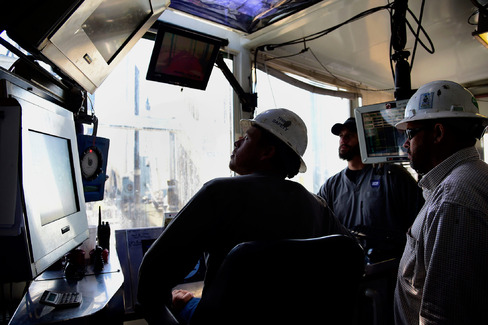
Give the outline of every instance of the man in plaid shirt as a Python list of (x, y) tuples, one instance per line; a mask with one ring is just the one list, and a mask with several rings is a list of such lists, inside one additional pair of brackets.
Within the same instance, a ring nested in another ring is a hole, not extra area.
[(407, 234), (407, 243), (400, 263), (395, 294), (395, 324), (488, 324), (488, 245), (488, 165), (481, 160), (475, 146), (476, 142), (483, 134), (488, 118), (480, 114), (476, 100), (469, 91), (456, 83), (448, 81), (435, 81), (420, 87), (408, 102), (404, 118), (396, 127), (407, 131), (407, 139), (404, 146), (408, 151), (412, 167), (423, 176), (419, 184), (423, 189), (425, 203)]

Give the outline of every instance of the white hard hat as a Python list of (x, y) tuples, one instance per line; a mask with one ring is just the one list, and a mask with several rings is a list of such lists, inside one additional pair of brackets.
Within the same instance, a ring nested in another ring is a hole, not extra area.
[(454, 82), (442, 80), (428, 83), (420, 87), (408, 101), (405, 111), (404, 119), (397, 123), (396, 127), (402, 130), (406, 129), (407, 123), (412, 121), (445, 118), (478, 118), (488, 120), (486, 116), (479, 114), (478, 104), (472, 93), (462, 86)]
[(299, 172), (305, 172), (307, 168), (305, 163), (302, 158), (305, 152), (308, 142), (306, 125), (298, 115), (288, 109), (280, 108), (268, 110), (259, 114), (253, 119), (244, 119), (240, 121), (241, 126), (244, 132), (253, 125), (257, 125), (266, 130), (281, 140), (287, 145), (299, 156), (301, 163)]

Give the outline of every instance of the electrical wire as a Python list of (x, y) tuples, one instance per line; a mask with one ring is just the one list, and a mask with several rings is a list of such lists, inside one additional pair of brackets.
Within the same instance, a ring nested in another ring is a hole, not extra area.
[[(268, 51), (273, 50), (276, 48), (298, 44), (303, 42), (304, 44), (308, 41), (311, 41), (320, 38), (341, 27), (355, 21), (365, 17), (382, 10), (390, 10), (394, 3), (389, 3), (384, 6), (375, 7), (362, 12), (345, 21), (341, 23), (324, 30), (312, 34), (302, 38), (298, 38), (287, 42), (276, 44), (267, 44), (260, 46), (255, 50), (254, 57), (254, 66), (257, 67), (257, 57), (258, 51)], [(299, 55), (307, 51), (309, 48), (306, 47), (299, 52), (294, 54), (268, 59), (269, 60), (279, 59), (291, 57)], [(320, 65), (330, 74), (335, 78), (342, 81), (341, 79), (333, 75), (318, 59), (314, 54), (312, 54)], [(256, 88), (257, 80), (257, 75), (254, 82), (254, 88)], [(371, 89), (361, 89), (366, 90), (372, 91)], [(352, 86), (359, 89), (356, 85)]]
[[(477, 26), (479, 22), (479, 19), (480, 9), (484, 12), (486, 11), (485, 15), (486, 14), (488, 14), (488, 3), (482, 6), (478, 4), (475, 4), (475, 2), (473, 2), (478, 8), (468, 17), (467, 22), (468, 24), (473, 26)], [(478, 14), (478, 22), (472, 22), (471, 19)]]
[(271, 81), (269, 77), (268, 67), (267, 66), (265, 62), (264, 66), (266, 75), (267, 75), (268, 84), (270, 88), (273, 100), (274, 106), (274, 107), (278, 107), (277, 104), (274, 92)]
[[(433, 43), (430, 37), (425, 30), (421, 24), (425, 4), (425, 0), (423, 0), (421, 7), (420, 16), (418, 19), (409, 7), (407, 11), (415, 21), (418, 27), (416, 33), (410, 23), (407, 19), (405, 21), (407, 26), (415, 38), (414, 48), (410, 64), (410, 71), (412, 71), (413, 67), (414, 58), (416, 53), (417, 43), (421, 45), (428, 53), (433, 54), (435, 53), (435, 48)], [(392, 72), (393, 80), (395, 80), (395, 74), (393, 66), (392, 54), (391, 50), (393, 45), (390, 42), (390, 67)], [(424, 42), (420, 39), (419, 35), (421, 30), (429, 43), (430, 48), (427, 47)]]
[(308, 51), (309, 49), (310, 48), (305, 48), (300, 51), (294, 54), (287, 55), (275, 57), (273, 57), (265, 59), (265, 61), (270, 61), (279, 59), (288, 58), (292, 57), (297, 56)]
[(477, 14), (479, 14), (479, 9), (476, 10), (468, 17), (467, 22), (469, 25), (476, 26), (478, 25), (478, 23), (472, 22), (471, 19)]
[[(431, 39), (421, 24), (421, 18), (420, 20), (414, 15), (410, 9), (407, 9), (410, 14), (411, 14), (415, 21), (418, 25), (418, 31), (421, 30), (427, 39), (429, 43), (430, 47), (430, 49), (424, 44), (418, 36), (419, 36), (418, 32), (416, 33), (413, 32), (413, 29), (408, 20), (406, 21), (407, 25), (418, 41), (421, 46), (430, 54), (436, 53), (435, 52), (435, 48), (433, 43)], [(423, 6), (422, 5), (421, 14), (422, 14), (423, 10)], [(426, 0), (423, 0), (423, 4), (424, 2)]]
[[(392, 22), (393, 16), (392, 12), (395, 2), (388, 2), (387, 5), (375, 7), (362, 12), (341, 23), (324, 30), (309, 35), (304, 37), (281, 43), (267, 44), (257, 47), (254, 54), (254, 66), (257, 67), (257, 55), (259, 51), (269, 51), (281, 47), (299, 44), (311, 41), (320, 38), (345, 25), (380, 11), (384, 10), (388, 10), (390, 15), (390, 23)], [(434, 45), (431, 39), (425, 30), (421, 23), (425, 4), (425, 0), (422, 0), (421, 10), (419, 19), (407, 6), (407, 11), (414, 20), (417, 25), (417, 29), (416, 32), (408, 20), (409, 19), (405, 19), (405, 23), (415, 38), (414, 48), (410, 66), (410, 70), (412, 70), (417, 47), (419, 43), (428, 53), (433, 54), (435, 51)], [(306, 47), (299, 52), (294, 54), (267, 59), (268, 60), (282, 59), (299, 55), (310, 50), (312, 54), (319, 64), (333, 77), (344, 82), (344, 81), (333, 74), (321, 63), (309, 47)], [(390, 37), (390, 47), (389, 51), (390, 63), (390, 68), (392, 72), (393, 81), (395, 78), (392, 55), (392, 41)], [(429, 48), (420, 38), (420, 33), (422, 32), (429, 43)], [(379, 90), (359, 88), (355, 86), (358, 89), (370, 91), (381, 91)], [(257, 85), (257, 76), (254, 81)], [(384, 90), (391, 90), (392, 88)]]
[(304, 37), (299, 38), (289, 41), (277, 44), (267, 44), (259, 47), (258, 50), (273, 50), (273, 49), (285, 46), (293, 45), (314, 40), (324, 36), (337, 29), (345, 25), (360, 19), (377, 12), (383, 10), (387, 9), (391, 9), (393, 3), (383, 6), (375, 7), (362, 12), (345, 21), (341, 23), (324, 30), (320, 31)]
[[(421, 25), (423, 14), (425, 2), (425, 0), (422, 0), (422, 2), (418, 21), (417, 32), (413, 35), (415, 35), (414, 50), (413, 48), (412, 56), (410, 64), (410, 71), (412, 71), (413, 64), (416, 52), (417, 46), (417, 45), (419, 42), (419, 36)], [(406, 9), (410, 12), (411, 12), (408, 8)], [(409, 26), (410, 28), (410, 24), (406, 24)]]
[(327, 69), (325, 65), (323, 65), (311, 49), (309, 49), (312, 55), (323, 69), (329, 73), (332, 77), (341, 82), (347, 85), (359, 90), (370, 91), (388, 91), (393, 90), (393, 88), (385, 89), (374, 89), (364, 88), (360, 87), (355, 84), (349, 82), (335, 75), (328, 69)]

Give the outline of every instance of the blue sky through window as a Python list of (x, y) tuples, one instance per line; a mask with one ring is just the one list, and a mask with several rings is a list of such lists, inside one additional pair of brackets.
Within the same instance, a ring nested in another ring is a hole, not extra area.
[(171, 8), (185, 12), (247, 33), (251, 33), (256, 31), (279, 20), (314, 4), (321, 0), (172, 0), (170, 6)]

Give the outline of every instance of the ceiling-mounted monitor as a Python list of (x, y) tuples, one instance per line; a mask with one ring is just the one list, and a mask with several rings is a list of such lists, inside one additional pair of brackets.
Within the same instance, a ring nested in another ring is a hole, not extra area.
[(29, 15), (7, 28), (8, 36), (34, 55), (39, 55), (77, 83), (88, 92), (93, 93), (101, 84), (113, 69), (152, 25), (169, 5), (170, 0), (52, 0), (41, 1), (37, 8), (33, 9), (34, 15)]
[(408, 100), (400, 100), (365, 106), (355, 109), (355, 115), (361, 156), (363, 163), (390, 163), (395, 162), (408, 161), (408, 157), (407, 152), (403, 145), (406, 139), (405, 132), (395, 128), (396, 123), (403, 119), (405, 110)]
[(196, 89), (205, 90), (218, 54), (221, 47), (227, 45), (228, 41), (212, 36), (173, 25), (164, 23), (160, 23), (158, 29), (157, 35), (151, 58), (146, 77), (147, 80), (162, 82)]

